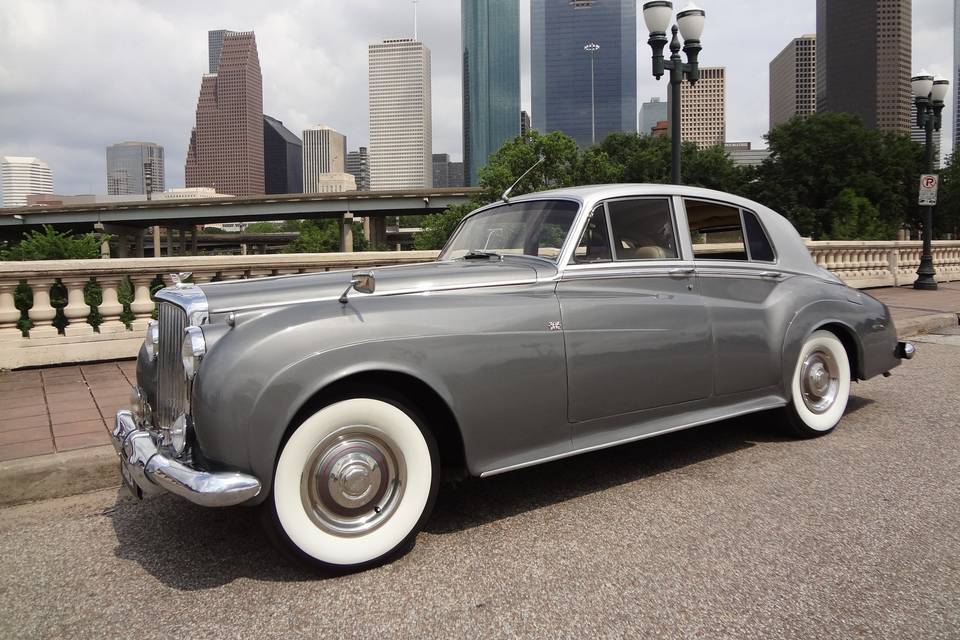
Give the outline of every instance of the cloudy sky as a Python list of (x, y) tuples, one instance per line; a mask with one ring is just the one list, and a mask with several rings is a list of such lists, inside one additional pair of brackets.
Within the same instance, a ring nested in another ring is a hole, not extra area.
[[(264, 79), (264, 110), (298, 133), (307, 125), (325, 123), (346, 134), (351, 149), (367, 143), (367, 44), (386, 38), (412, 36), (414, 11), (411, 0), (165, 0), (0, 0), (0, 155), (36, 155), (51, 165), (56, 193), (105, 193), (105, 145), (124, 140), (154, 141), (165, 146), (168, 187), (183, 186), (183, 165), (202, 74), (206, 71), (208, 29), (255, 30)], [(815, 0), (697, 0), (707, 13), (701, 64), (727, 66), (727, 139), (761, 142), (768, 125), (768, 63), (793, 36), (815, 32)], [(432, 51), (434, 151), (461, 158), (460, 7), (459, 0), (420, 0), (418, 36)], [(953, 0), (913, 0), (913, 64), (949, 77), (952, 64)], [(649, 76), (649, 50), (640, 27), (638, 100), (667, 95), (665, 85)], [(529, 0), (521, 0), (522, 104), (529, 112)], [(951, 139), (952, 98), (945, 111), (944, 141)]]

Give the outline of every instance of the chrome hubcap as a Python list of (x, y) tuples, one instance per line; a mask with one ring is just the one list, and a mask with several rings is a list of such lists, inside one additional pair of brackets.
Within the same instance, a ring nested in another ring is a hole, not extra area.
[(814, 413), (821, 414), (829, 410), (837, 398), (839, 387), (839, 368), (835, 360), (829, 353), (818, 350), (809, 354), (803, 362), (800, 373), (800, 383), (803, 400), (807, 408)]
[(402, 496), (405, 480), (405, 466), (403, 458), (398, 449), (381, 430), (368, 426), (350, 426), (336, 431), (318, 444), (308, 460), (301, 480), (301, 497), (305, 509), (315, 524), (329, 533), (346, 536), (363, 534), (380, 526), (391, 516)]

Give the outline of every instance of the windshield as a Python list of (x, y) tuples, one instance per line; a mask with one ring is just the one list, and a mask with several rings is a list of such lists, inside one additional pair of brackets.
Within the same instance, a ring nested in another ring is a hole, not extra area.
[(541, 200), (505, 204), (468, 217), (447, 244), (439, 259), (446, 260), (459, 258), (472, 253), (486, 252), (490, 253), (538, 256), (556, 262), (579, 208), (579, 203), (563, 200)]

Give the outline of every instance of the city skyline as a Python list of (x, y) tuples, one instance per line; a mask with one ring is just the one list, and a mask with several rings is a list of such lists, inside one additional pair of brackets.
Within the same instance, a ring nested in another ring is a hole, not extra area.
[[(198, 76), (208, 68), (208, 29), (255, 29), (264, 77), (264, 109), (295, 131), (320, 120), (348, 134), (353, 146), (368, 146), (366, 102), (366, 46), (385, 37), (413, 35), (412, 8), (397, 0), (398, 11), (409, 9), (409, 25), (382, 11), (382, 3), (364, 0), (349, 5), (320, 1), (300, 10), (282, 2), (266, 8), (251, 2), (212, 2), (197, 6), (156, 7), (148, 12), (135, 5), (106, 21), (91, 20), (93, 3), (82, 1), (64, 6), (11, 0), (0, 18), (0, 60), (18, 62), (4, 67), (9, 79), (0, 91), (0, 154), (44, 157), (54, 171), (57, 193), (96, 193), (105, 191), (103, 147), (119, 139), (153, 140), (166, 148), (168, 187), (183, 186), (182, 164), (194, 116)], [(701, 61), (706, 66), (727, 66), (727, 136), (761, 146), (767, 118), (755, 118), (756, 105), (767, 103), (767, 65), (791, 38), (815, 31), (815, 1), (793, 3), (773, 10), (760, 0), (701, 1), (708, 15)], [(425, 0), (420, 3), (419, 37), (433, 52), (434, 151), (461, 159), (461, 118), (461, 105), (460, 4)], [(913, 66), (952, 77), (953, 2), (913, 0)], [(141, 80), (130, 83), (131, 91), (115, 91), (116, 81), (101, 74), (110, 64), (99, 44), (108, 39), (115, 49), (143, 52)], [(666, 96), (666, 84), (650, 77), (646, 32), (641, 23), (638, 32), (638, 100)], [(520, 0), (521, 108), (530, 111), (529, 42), (529, 1)], [(952, 151), (955, 91), (951, 91), (944, 123), (944, 153)], [(750, 56), (743, 55), (743, 15), (749, 15)], [(319, 34), (307, 26), (322, 16), (332, 27)], [(29, 39), (14, 24), (44, 27)], [(228, 5), (231, 19), (222, 19)]]

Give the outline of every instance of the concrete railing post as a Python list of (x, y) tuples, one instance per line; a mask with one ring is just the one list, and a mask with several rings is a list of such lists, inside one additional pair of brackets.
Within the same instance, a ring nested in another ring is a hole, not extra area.
[(895, 286), (900, 286), (899, 267), (899, 247), (892, 247), (887, 254), (887, 267), (891, 275), (892, 285)]
[(150, 296), (150, 286), (153, 279), (152, 276), (135, 276), (131, 278), (134, 291), (134, 298), (130, 305), (134, 318), (132, 325), (133, 331), (145, 331), (155, 306)]
[(33, 297), (33, 304), (27, 313), (33, 325), (29, 332), (30, 338), (43, 338), (56, 337), (59, 332), (52, 322), (56, 316), (56, 309), (51, 305), (50, 292), (52, 281), (48, 278), (41, 279), (28, 279), (27, 283), (31, 289)]
[(99, 328), (100, 333), (104, 334), (111, 333), (120, 333), (127, 330), (120, 317), (123, 312), (123, 307), (118, 298), (118, 288), (122, 278), (118, 275), (105, 275), (96, 277), (102, 288), (102, 302), (99, 308), (103, 321)]
[(341, 223), (341, 239), (340, 248), (341, 252), (353, 252), (353, 214), (347, 213), (343, 215)]
[(87, 318), (90, 312), (90, 306), (85, 302), (84, 289), (90, 278), (85, 276), (78, 276), (74, 277), (64, 277), (60, 279), (67, 292), (67, 304), (63, 310), (68, 323), (64, 331), (65, 335), (71, 337), (75, 336), (90, 335), (94, 333), (93, 327), (87, 323)]
[(22, 339), (22, 334), (17, 324), (21, 316), (21, 311), (15, 307), (15, 291), (18, 285), (18, 282), (0, 282), (0, 342)]

